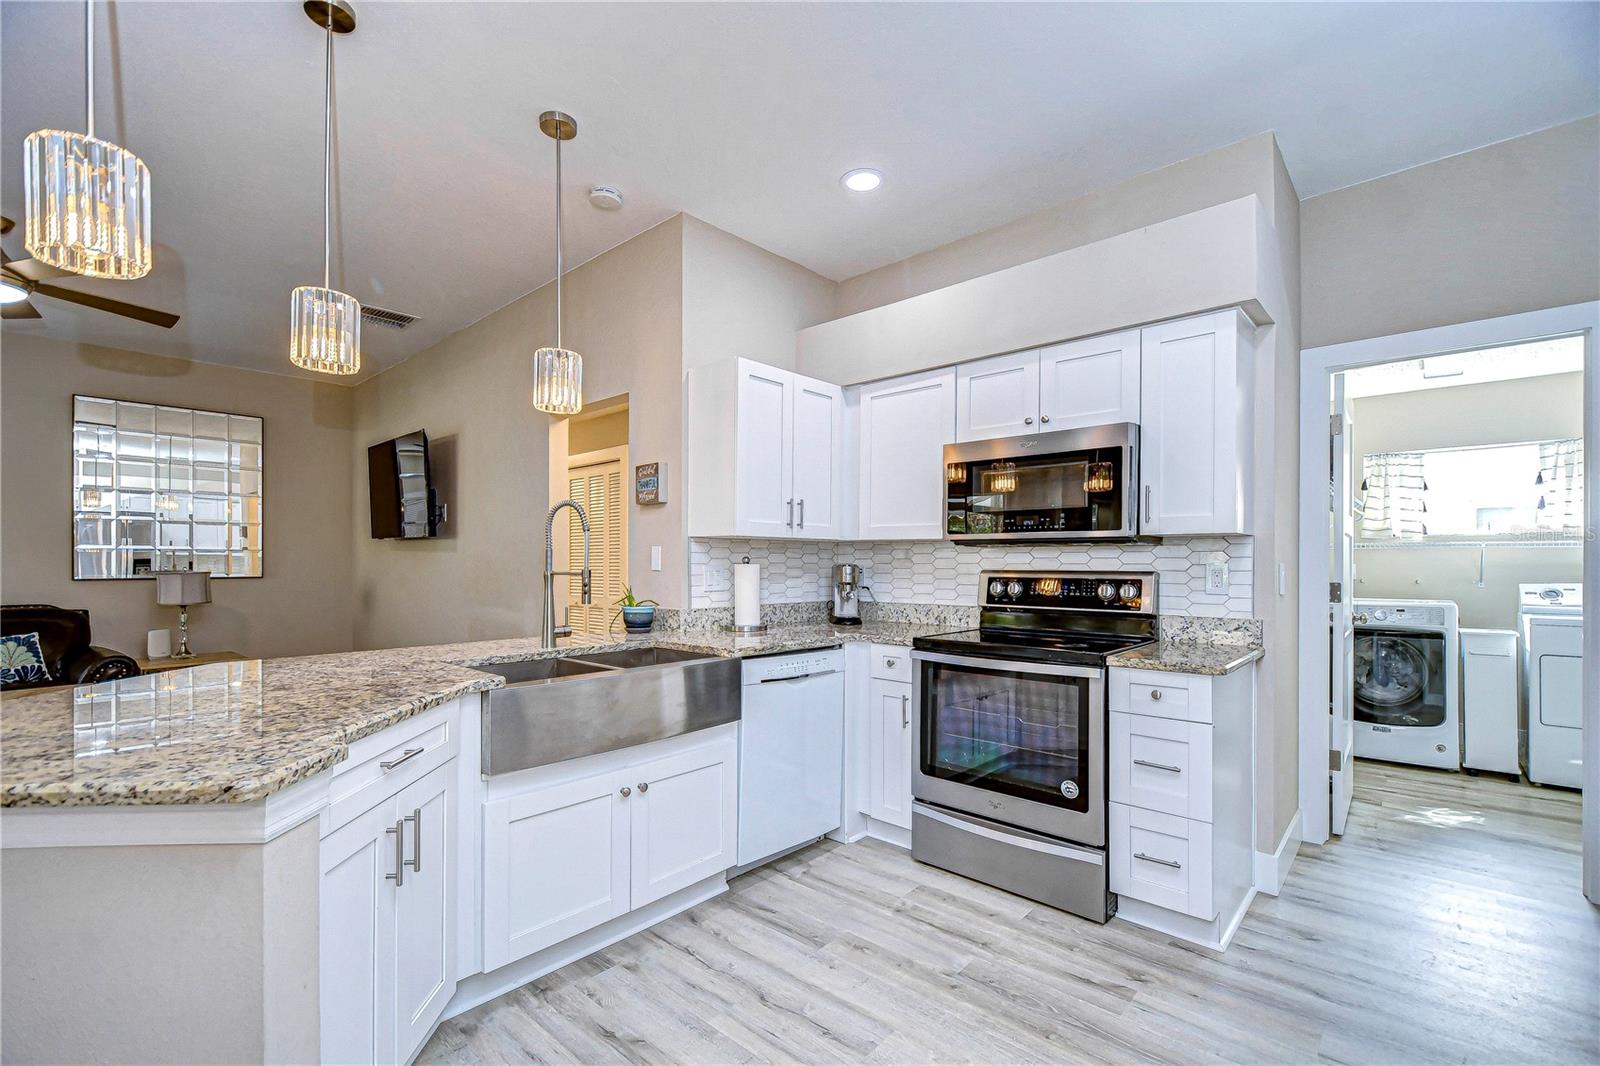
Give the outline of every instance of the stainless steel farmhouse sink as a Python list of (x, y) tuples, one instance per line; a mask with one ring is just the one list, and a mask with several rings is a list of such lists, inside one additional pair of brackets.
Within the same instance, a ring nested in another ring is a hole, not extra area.
[(507, 686), (487, 691), (483, 714), (482, 770), (487, 775), (497, 775), (636, 745), (739, 720), (741, 703), (741, 669), (739, 660), (707, 654), (652, 647), (489, 664), (471, 667), (506, 678)]

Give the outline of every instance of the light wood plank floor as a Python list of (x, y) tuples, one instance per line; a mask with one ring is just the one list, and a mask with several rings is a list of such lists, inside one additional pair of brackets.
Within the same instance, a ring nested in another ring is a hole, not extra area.
[(1600, 912), (1580, 896), (1578, 796), (1501, 780), (1360, 763), (1349, 832), (1332, 847), (1303, 849), (1281, 897), (1258, 897), (1228, 953), (1209, 952), (1118, 921), (1101, 927), (922, 865), (888, 845), (823, 843), (732, 882), (729, 893), (444, 1024), (420, 1056), (420, 1062), (931, 1063), (1209, 1061), (1387, 1063), (1600, 1062)]

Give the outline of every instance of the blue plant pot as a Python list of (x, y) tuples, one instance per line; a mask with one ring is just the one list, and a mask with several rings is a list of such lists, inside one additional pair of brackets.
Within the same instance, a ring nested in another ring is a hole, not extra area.
[(632, 633), (642, 633), (650, 631), (653, 625), (655, 610), (655, 606), (645, 606), (629, 607), (625, 606), (621, 608), (626, 631)]

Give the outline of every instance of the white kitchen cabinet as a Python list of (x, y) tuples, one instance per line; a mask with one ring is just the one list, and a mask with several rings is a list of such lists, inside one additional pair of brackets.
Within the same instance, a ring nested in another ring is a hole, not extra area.
[(692, 369), (688, 377), (685, 426), (690, 536), (835, 539), (843, 535), (844, 398), (838, 386), (741, 358)]
[(913, 687), (907, 682), (874, 677), (870, 686), (868, 750), (868, 801), (866, 813), (873, 819), (906, 829), (911, 828), (912, 780), (915, 730), (911, 719), (917, 710), (911, 706)]
[(856, 391), (859, 426), (859, 513), (857, 535), (862, 540), (939, 539), (945, 534), (945, 487), (943, 447), (956, 440), (957, 372), (952, 368), (867, 384)]
[(1045, 432), (1140, 421), (1141, 341), (1139, 329), (1048, 346), (1038, 352), (1040, 373), (1038, 429)]
[(1151, 535), (1238, 534), (1248, 532), (1250, 503), (1249, 469), (1253, 412), (1249, 400), (1255, 329), (1242, 312), (1234, 309), (1151, 326), (1141, 330), (1140, 469), (1140, 533)]
[(644, 746), (530, 771), (504, 795), (491, 795), (484, 805), (483, 878), (484, 968), (487, 972), (563, 941), (734, 866), (737, 846), (737, 731), (730, 725)]
[(1254, 665), (1246, 664), (1223, 676), (1206, 676), (1117, 668), (1108, 671), (1108, 872), (1111, 890), (1119, 894), (1119, 917), (1208, 946), (1225, 948), (1254, 895)]
[(453, 760), (443, 763), (321, 840), (319, 985), (321, 1000), (321, 1044), (323, 1061), (349, 1063), (407, 1061), (428, 1037), (454, 991), (453, 958), (455, 913), (453, 896), (455, 769)]
[(957, 366), (957, 440), (963, 442), (1036, 433), (1042, 428), (1038, 425), (1040, 389), (1039, 351), (1031, 350), (977, 360)]

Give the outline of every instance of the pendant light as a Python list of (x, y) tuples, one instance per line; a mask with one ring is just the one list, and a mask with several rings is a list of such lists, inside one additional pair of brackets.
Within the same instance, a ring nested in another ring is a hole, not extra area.
[(305, 0), (303, 8), (308, 18), (325, 29), (323, 216), (324, 242), (324, 264), (322, 286), (299, 286), (292, 291), (290, 360), (294, 365), (313, 371), (337, 375), (351, 375), (360, 371), (360, 305), (354, 297), (330, 288), (331, 240), (331, 105), (333, 37), (355, 31), (354, 9), (343, 0)]
[(553, 414), (575, 414), (582, 410), (582, 356), (563, 347), (562, 322), (562, 285), (563, 263), (562, 232), (561, 142), (576, 137), (576, 122), (568, 115), (558, 111), (546, 111), (539, 117), (540, 130), (556, 141), (556, 319), (557, 333), (555, 347), (541, 347), (533, 355), (533, 404), (536, 409)]
[(92, 0), (85, 0), (85, 58), (86, 132), (80, 133), (41, 128), (25, 139), (25, 247), (31, 258), (62, 271), (85, 276), (129, 280), (146, 276), (152, 267), (150, 172), (141, 160), (126, 149), (95, 137), (94, 108), (94, 9)]

